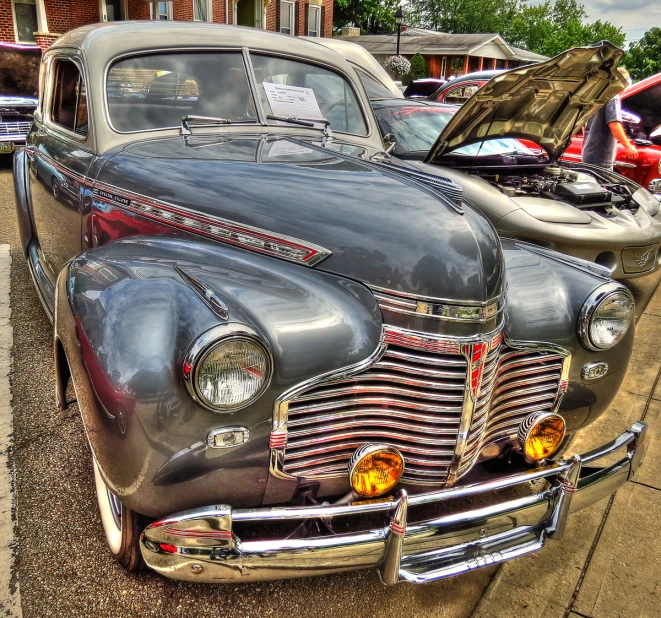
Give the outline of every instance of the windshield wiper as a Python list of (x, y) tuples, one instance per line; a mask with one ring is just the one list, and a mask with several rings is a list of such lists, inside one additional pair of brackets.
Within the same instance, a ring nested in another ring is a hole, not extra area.
[(190, 120), (195, 122), (194, 127), (207, 127), (221, 125), (227, 125), (232, 124), (232, 120), (227, 118), (190, 115), (182, 116), (180, 135), (192, 135), (191, 129), (189, 124)]
[(286, 117), (271, 115), (267, 115), (267, 119), (276, 121), (285, 122), (302, 126), (313, 128), (318, 124), (322, 124), (324, 127), (324, 134), (326, 137), (330, 137), (330, 128), (331, 122), (326, 119), (315, 119), (313, 120), (301, 119), (294, 117)]

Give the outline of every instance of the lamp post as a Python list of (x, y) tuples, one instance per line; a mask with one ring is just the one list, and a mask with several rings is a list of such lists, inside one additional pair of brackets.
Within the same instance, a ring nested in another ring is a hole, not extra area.
[(396, 55), (399, 56), (400, 54), (400, 47), (401, 27), (403, 22), (404, 14), (402, 9), (400, 5), (395, 13), (395, 22), (397, 26), (397, 46)]

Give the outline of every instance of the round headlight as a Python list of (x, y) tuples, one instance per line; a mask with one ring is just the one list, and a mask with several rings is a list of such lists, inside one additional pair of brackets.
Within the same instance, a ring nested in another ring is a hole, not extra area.
[(584, 304), (579, 317), (578, 328), (580, 337), (584, 346), (591, 350), (606, 350), (617, 344), (626, 334), (631, 324), (634, 314), (634, 302), (631, 293), (618, 283), (610, 283), (602, 286), (593, 292)]
[(226, 336), (221, 339), (214, 337), (215, 328), (200, 337), (193, 345), (187, 354), (183, 369), (184, 379), (191, 394), (198, 402), (215, 411), (224, 411), (235, 410), (245, 407), (261, 396), (269, 383), (271, 372), (270, 355), (261, 341), (254, 336), (238, 333), (227, 335), (226, 331), (222, 331)]

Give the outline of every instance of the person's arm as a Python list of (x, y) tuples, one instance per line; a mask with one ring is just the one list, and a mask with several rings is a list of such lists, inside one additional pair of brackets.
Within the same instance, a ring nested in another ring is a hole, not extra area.
[(617, 121), (608, 124), (610, 130), (612, 134), (616, 139), (626, 150), (627, 159), (638, 159), (638, 152), (636, 148), (629, 140), (626, 134), (623, 126), (621, 122)]

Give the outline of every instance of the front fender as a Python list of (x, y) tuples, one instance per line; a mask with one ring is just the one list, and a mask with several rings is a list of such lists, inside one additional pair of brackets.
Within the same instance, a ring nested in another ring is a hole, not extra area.
[[(224, 245), (165, 237), (143, 237), (114, 242), (82, 253), (60, 274), (57, 287), (55, 324), (57, 345), (61, 345), (68, 360), (90, 445), (106, 482), (130, 509), (152, 517), (211, 503), (229, 503), (238, 507), (259, 505), (266, 486), (273, 402), (281, 393), (305, 379), (364, 360), (377, 348), (381, 333), (381, 315), (372, 294), (363, 286), (343, 278)], [(191, 399), (182, 380), (183, 356), (198, 336), (221, 323), (247, 325), (262, 335), (274, 358), (273, 378), (264, 395), (252, 405), (237, 412), (219, 413), (205, 409)], [(225, 449), (206, 448), (208, 431), (229, 425), (246, 427), (251, 438), (243, 445)], [(227, 320), (221, 319), (176, 270), (175, 265), (204, 283), (228, 306)]]
[(28, 171), (28, 157), (25, 148), (20, 148), (15, 151), (13, 158), (13, 174), (15, 205), (22, 248), (25, 256), (27, 256), (28, 246), (33, 236), (32, 224), (30, 214), (28, 184), (29, 180)]
[[(567, 422), (568, 430), (572, 432), (593, 421), (604, 412), (616, 394), (625, 375), (632, 352), (635, 329), (633, 324), (621, 342), (609, 350), (596, 352), (586, 349), (578, 337), (577, 322), (581, 309), (590, 294), (599, 287), (613, 280), (592, 272), (599, 267), (589, 263), (582, 265), (576, 260), (576, 265), (570, 264), (574, 258), (559, 255), (553, 258), (555, 253), (514, 241), (503, 239), (503, 254), (505, 258), (508, 288), (506, 336), (513, 340), (553, 343), (569, 351), (572, 355), (567, 393), (563, 398), (560, 410)], [(581, 371), (586, 364), (599, 361), (608, 363), (609, 371), (604, 377), (593, 381), (584, 381)]]

